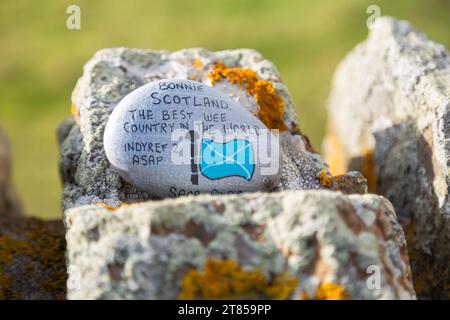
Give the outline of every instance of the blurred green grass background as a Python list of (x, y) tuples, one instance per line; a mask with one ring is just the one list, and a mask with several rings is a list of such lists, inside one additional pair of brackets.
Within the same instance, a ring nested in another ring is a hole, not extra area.
[[(9, 137), (12, 147), (14, 181), (22, 196), (26, 213), (47, 218), (61, 217), (60, 202), (61, 186), (58, 171), (58, 149), (55, 132), (59, 122), (70, 113), (70, 94), (82, 70), (83, 65), (98, 49), (121, 46), (173, 50), (188, 47), (203, 47), (210, 50), (218, 50), (243, 47), (254, 48), (276, 64), (295, 101), (302, 129), (311, 139), (315, 147), (319, 150), (325, 127), (325, 107), (333, 71), (344, 55), (367, 35), (366, 19), (370, 16), (365, 12), (369, 4), (378, 4), (382, 14), (408, 20), (431, 39), (450, 47), (450, 0), (410, 1), (270, 1), (266, 0), (184, 1), (74, 1), (48, 0), (40, 2), (17, 0), (0, 0), (0, 124)], [(71, 3), (81, 7), (81, 30), (66, 29), (67, 8)]]

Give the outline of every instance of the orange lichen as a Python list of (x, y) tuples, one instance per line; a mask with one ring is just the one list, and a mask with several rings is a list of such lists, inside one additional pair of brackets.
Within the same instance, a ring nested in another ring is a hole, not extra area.
[(71, 114), (75, 116), (78, 112), (75, 104), (72, 103), (71, 106)]
[(329, 134), (325, 137), (324, 144), (324, 153), (326, 162), (328, 163), (331, 174), (336, 175), (340, 175), (346, 173), (347, 169), (347, 163), (345, 155), (344, 148), (335, 134)]
[(143, 205), (143, 202), (137, 202), (133, 203), (122, 203), (117, 207), (111, 206), (104, 203), (98, 203), (96, 204), (104, 208), (109, 211), (114, 212), (112, 211), (116, 211), (119, 209), (132, 206), (136, 206)]
[(376, 166), (375, 161), (373, 155), (373, 151), (370, 149), (366, 149), (363, 153), (363, 162), (362, 173), (365, 177), (367, 179), (368, 189), (369, 192), (374, 193), (376, 192), (377, 181), (376, 170)]
[(304, 300), (346, 300), (350, 299), (349, 295), (345, 292), (345, 288), (340, 285), (332, 283), (321, 283), (314, 296), (314, 297), (310, 298), (306, 292), (302, 293), (299, 297), (299, 299)]
[(273, 276), (269, 279), (259, 270), (255, 269), (248, 271), (243, 270), (239, 264), (232, 260), (226, 260), (208, 259), (205, 263), (204, 271), (192, 270), (187, 272), (182, 281), (182, 289), (178, 299), (247, 299), (288, 299), (293, 293), (297, 285), (298, 280), (294, 277), (285, 274)]
[(309, 297), (307, 293), (305, 292), (304, 292), (300, 294), (299, 299), (300, 300), (309, 300)]
[(199, 69), (203, 66), (203, 64), (201, 60), (200, 59), (196, 59), (194, 62), (194, 66)]
[(331, 283), (324, 283), (319, 286), (319, 287), (316, 293), (315, 298), (317, 300), (348, 300), (349, 298), (343, 287), (337, 284)]
[(286, 131), (287, 127), (284, 121), (284, 115), (285, 109), (284, 104), (280, 96), (277, 94), (275, 89), (270, 81), (259, 79), (257, 75), (253, 70), (246, 68), (228, 68), (222, 63), (216, 63), (209, 75), (209, 77), (213, 85), (225, 79), (229, 81), (232, 84), (238, 85), (241, 89), (246, 90), (247, 94), (253, 96), (259, 107), (257, 117), (270, 129), (277, 129), (281, 131)]
[(317, 176), (318, 181), (324, 188), (333, 190), (340, 191), (345, 194), (355, 194), (353, 193), (363, 194), (367, 192), (366, 180), (361, 174), (357, 175), (347, 175), (349, 174), (332, 176), (330, 173), (324, 170), (320, 172)]
[(115, 207), (108, 205), (104, 203), (97, 203), (97, 205), (102, 207), (108, 211), (112, 211), (111, 212), (118, 210), (121, 206), (117, 207)]
[(329, 189), (333, 188), (334, 186), (334, 178), (325, 171), (321, 171), (319, 174), (318, 178), (321, 185), (326, 188)]
[(74, 117), (77, 122), (79, 121), (80, 115), (80, 114), (75, 104), (73, 102), (71, 105), (71, 113), (73, 117)]

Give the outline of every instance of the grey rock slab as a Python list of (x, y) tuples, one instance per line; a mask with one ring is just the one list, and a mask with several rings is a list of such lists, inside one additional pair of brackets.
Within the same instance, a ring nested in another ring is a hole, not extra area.
[(450, 53), (441, 45), (431, 41), (422, 33), (415, 30), (406, 22), (382, 16), (373, 26), (368, 38), (349, 53), (336, 70), (329, 102), (329, 132), (325, 143), (330, 151), (327, 157), (331, 166), (343, 166), (343, 170), (359, 170), (365, 172), (372, 190), (387, 197), (393, 204), (407, 236), (413, 274), (418, 295), (423, 297), (450, 298), (450, 201), (449, 197), (450, 181)]
[[(61, 151), (60, 169), (64, 184), (62, 198), (64, 210), (76, 206), (97, 203), (104, 203), (115, 208), (124, 202), (129, 203), (161, 198), (127, 182), (108, 161), (104, 149), (104, 130), (110, 115), (122, 99), (132, 91), (150, 82), (163, 79), (194, 79), (220, 91), (254, 115), (259, 116), (260, 109), (264, 106), (265, 116), (272, 116), (274, 123), (280, 124), (280, 149), (281, 159), (279, 183), (274, 186), (275, 190), (300, 189), (317, 189), (324, 188), (317, 177), (320, 172), (327, 171), (327, 167), (322, 158), (312, 150), (307, 138), (300, 133), (292, 99), (275, 66), (254, 50), (244, 49), (213, 52), (202, 49), (185, 49), (175, 52), (120, 48), (100, 50), (85, 66), (83, 75), (78, 82), (72, 96), (73, 119), (64, 121), (58, 132)], [(272, 111), (267, 103), (261, 106), (253, 94), (248, 93), (246, 87), (233, 82), (222, 76), (213, 84), (210, 76), (218, 62), (234, 70), (243, 71), (251, 70), (257, 78), (267, 85), (272, 86), (276, 94), (273, 98), (280, 97), (283, 106), (282, 110)]]
[(201, 193), (220, 194), (237, 194), (254, 191), (271, 191), (279, 182), (279, 172), (280, 162), (278, 134), (272, 134), (257, 117), (223, 93), (203, 83), (191, 80), (173, 79), (164, 79), (149, 83), (135, 90), (123, 98), (116, 107), (109, 118), (104, 135), (104, 147), (108, 160), (124, 179), (133, 185), (151, 194), (161, 197), (176, 197), (180, 195), (197, 195)]
[[(244, 296), (253, 299), (273, 298), (294, 299), (304, 298), (395, 299), (415, 299), (404, 235), (390, 203), (382, 197), (374, 195), (344, 195), (340, 192), (303, 190), (274, 193), (257, 193), (228, 196), (216, 196), (204, 195), (129, 205), (116, 209), (102, 205), (91, 205), (69, 209), (66, 213), (68, 267), (73, 271), (69, 275), (68, 299), (151, 299), (210, 298), (208, 286), (211, 282), (241, 281), (248, 273), (253, 281), (258, 273), (262, 278), (258, 284), (259, 288), (279, 283), (275, 292), (257, 291), (250, 286), (238, 293), (224, 289), (215, 298), (230, 299)], [(216, 268), (214, 273), (206, 275), (212, 262)], [(193, 275), (197, 281), (189, 282)], [(226, 278), (219, 278), (223, 271)], [(337, 297), (336, 292), (343, 292)]]
[(64, 300), (66, 296), (66, 287), (67, 275), (65, 251), (65, 229), (62, 221), (46, 221), (34, 218), (18, 216), (14, 217), (0, 216), (0, 300)]

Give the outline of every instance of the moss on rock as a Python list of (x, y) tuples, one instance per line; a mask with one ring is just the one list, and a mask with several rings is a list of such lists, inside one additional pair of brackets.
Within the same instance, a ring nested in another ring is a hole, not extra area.
[(21, 218), (12, 219), (0, 218), (0, 299), (64, 299), (66, 290), (65, 245), (63, 222), (55, 221), (44, 221), (32, 218)]

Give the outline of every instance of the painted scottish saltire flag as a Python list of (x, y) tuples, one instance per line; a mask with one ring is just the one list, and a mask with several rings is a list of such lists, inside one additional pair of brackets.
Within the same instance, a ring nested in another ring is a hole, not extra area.
[(217, 143), (212, 140), (206, 139), (202, 141), (202, 144), (200, 158), (200, 173), (208, 179), (215, 180), (233, 176), (238, 176), (250, 181), (253, 175), (255, 168), (253, 149), (251, 143), (247, 140), (239, 139), (235, 139), (226, 143)]

